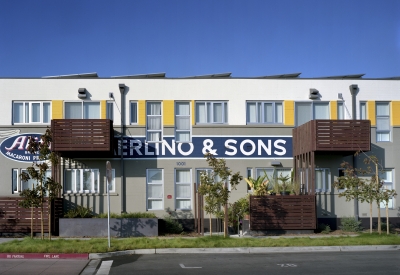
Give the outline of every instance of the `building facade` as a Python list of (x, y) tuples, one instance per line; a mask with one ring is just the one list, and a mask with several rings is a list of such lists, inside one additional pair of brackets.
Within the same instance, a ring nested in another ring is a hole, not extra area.
[[(184, 219), (193, 219), (194, 196), (193, 191), (202, 171), (211, 171), (202, 155), (208, 152), (226, 160), (229, 168), (247, 178), (275, 172), (290, 175), (293, 168), (293, 129), (309, 121), (318, 119), (339, 120), (359, 119), (371, 121), (371, 151), (365, 154), (375, 155), (380, 159), (382, 166), (381, 176), (385, 181), (385, 187), (400, 190), (400, 173), (395, 173), (400, 160), (400, 78), (380, 79), (365, 79), (360, 75), (307, 79), (299, 78), (297, 74), (255, 78), (232, 78), (227, 74), (185, 78), (166, 78), (164, 74), (103, 78), (90, 74), (42, 78), (0, 78), (0, 90), (2, 106), (0, 121), (0, 138), (1, 146), (0, 169), (2, 176), (0, 187), (0, 197), (19, 196), (20, 191), (31, 186), (33, 182), (22, 182), (18, 176), (32, 163), (35, 157), (26, 153), (27, 136), (43, 134), (53, 123), (81, 119), (89, 121), (96, 120), (109, 121), (111, 125), (111, 146), (108, 152), (78, 147), (62, 151), (61, 182), (63, 187), (62, 196), (67, 204), (91, 207), (95, 213), (107, 212), (106, 179), (106, 161), (110, 161), (112, 167), (111, 202), (111, 213), (151, 211), (161, 218), (172, 212), (177, 217)], [(316, 156), (314, 190), (317, 200), (317, 217), (322, 222), (331, 223), (341, 217), (358, 215), (362, 218), (368, 219), (369, 205), (361, 203), (346, 202), (333, 187), (334, 180), (343, 173), (339, 165), (345, 160), (361, 168), (363, 164), (364, 155), (325, 154)], [(236, 190), (231, 190), (231, 203), (251, 192), (244, 180)], [(396, 198), (391, 198), (389, 213), (394, 222), (398, 222), (400, 211)], [(385, 210), (374, 207), (374, 218), (381, 210), (384, 217)], [(353, 96), (351, 88), (357, 88)], [(97, 143), (92, 141), (93, 149)]]

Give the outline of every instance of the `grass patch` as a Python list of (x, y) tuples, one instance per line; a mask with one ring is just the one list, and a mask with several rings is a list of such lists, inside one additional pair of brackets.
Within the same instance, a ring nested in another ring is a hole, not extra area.
[(306, 237), (292, 238), (280, 238), (276, 239), (268, 238), (224, 238), (220, 236), (191, 238), (134, 238), (112, 239), (110, 250), (108, 247), (107, 238), (97, 238), (89, 240), (76, 240), (54, 239), (52, 241), (26, 238), (21, 241), (17, 240), (1, 244), (0, 247), (0, 252), (15, 253), (97, 253), (138, 249), (169, 248), (201, 248), (256, 247), (279, 247), (302, 246), (329, 246), (384, 245), (400, 245), (400, 238), (395, 235), (388, 235), (368, 234), (364, 233), (356, 237), (343, 236), (337, 237), (313, 238)]

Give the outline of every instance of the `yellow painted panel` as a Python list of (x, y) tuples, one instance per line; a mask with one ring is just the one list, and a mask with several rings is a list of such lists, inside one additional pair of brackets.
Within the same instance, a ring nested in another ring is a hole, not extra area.
[(146, 104), (144, 100), (139, 100), (138, 103), (138, 125), (140, 125), (144, 126), (146, 123)]
[(164, 100), (163, 103), (163, 125), (174, 125), (174, 101), (172, 100)]
[(100, 100), (101, 115), (100, 119), (101, 118), (102, 119), (106, 119), (106, 107), (107, 105), (106, 100), (102, 100), (101, 102)]
[(391, 125), (394, 126), (400, 126), (400, 101), (392, 101), (390, 105), (391, 115)]
[(53, 100), (52, 103), (52, 113), (51, 118), (54, 119), (63, 119), (63, 101), (61, 100)]
[(330, 110), (331, 116), (330, 114), (330, 119), (335, 120), (338, 118), (337, 111), (337, 101), (331, 101), (330, 104), (330, 108), (331, 106)]
[(284, 125), (293, 126), (294, 126), (294, 101), (284, 101)]
[(192, 109), (191, 113), (192, 119), (192, 125), (195, 125), (195, 102), (196, 101), (192, 100)]
[(367, 117), (371, 122), (371, 126), (375, 126), (376, 124), (376, 114), (375, 105), (375, 101), (367, 101)]

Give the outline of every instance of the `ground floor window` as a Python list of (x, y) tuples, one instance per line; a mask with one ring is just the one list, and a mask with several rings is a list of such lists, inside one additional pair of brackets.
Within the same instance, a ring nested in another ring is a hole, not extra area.
[(189, 210), (192, 208), (191, 199), (192, 198), (191, 171), (190, 169), (176, 169), (175, 172), (175, 207), (176, 209), (185, 210)]
[[(208, 176), (212, 176), (213, 174), (213, 169), (205, 168), (198, 168), (200, 169), (196, 169), (196, 173), (197, 187), (201, 182), (201, 175), (203, 174)], [(221, 177), (220, 179), (219, 175), (214, 175), (214, 182), (218, 182), (221, 181)], [(228, 190), (231, 191), (231, 185), (229, 183), (229, 178), (228, 180)]]
[(330, 169), (328, 168), (319, 168), (315, 169), (315, 185), (316, 187), (315, 192), (330, 192), (331, 186), (331, 176)]
[[(393, 170), (391, 169), (386, 169), (380, 173), (379, 178), (384, 182), (382, 188), (385, 189), (392, 190), (394, 186), (393, 181)], [(393, 197), (389, 199), (388, 206), (389, 209), (393, 209), (394, 207), (394, 201)], [(380, 208), (386, 208), (386, 202), (381, 202), (380, 204)]]
[(97, 193), (99, 190), (99, 169), (66, 169), (64, 173), (64, 191), (67, 193)]
[[(23, 173), (27, 173), (27, 169), (12, 169), (12, 192), (13, 194), (17, 194), (27, 189), (31, 189), (35, 187), (41, 183), (33, 179), (29, 179), (28, 181), (24, 181), (20, 179), (20, 175)], [(49, 169), (46, 173), (45, 177), (51, 177), (51, 169)]]
[(146, 178), (146, 185), (147, 206), (147, 210), (163, 210), (163, 190), (164, 178), (163, 169), (147, 169)]

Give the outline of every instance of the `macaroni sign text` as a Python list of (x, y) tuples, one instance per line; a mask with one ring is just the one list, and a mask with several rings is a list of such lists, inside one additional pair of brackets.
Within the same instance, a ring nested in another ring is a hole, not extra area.
[[(292, 137), (258, 136), (247, 137), (243, 136), (226, 136), (200, 137), (192, 136), (192, 143), (177, 143), (173, 137), (164, 137), (163, 141), (159, 143), (146, 143), (144, 137), (139, 138), (127, 137), (123, 137), (123, 154), (125, 158), (145, 159), (160, 158), (203, 158), (205, 153), (212, 153), (214, 156), (222, 158), (292, 158)], [(115, 152), (115, 156), (120, 156), (119, 150)], [(117, 138), (119, 143), (121, 141)]]
[(0, 152), (6, 157), (12, 160), (16, 161), (27, 162), (31, 162), (39, 160), (39, 154), (32, 154), (27, 151), (28, 144), (30, 135), (36, 140), (40, 140), (42, 134), (34, 133), (25, 133), (18, 135), (12, 136), (3, 140), (0, 145)]

